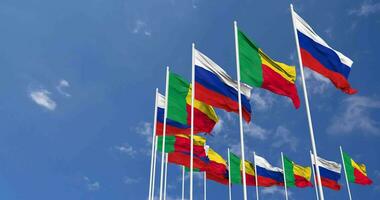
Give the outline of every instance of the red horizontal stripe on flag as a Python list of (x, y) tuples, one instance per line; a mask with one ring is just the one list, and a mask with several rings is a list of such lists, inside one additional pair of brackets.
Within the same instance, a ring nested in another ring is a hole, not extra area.
[(312, 187), (312, 186), (311, 182), (304, 178), (305, 177), (299, 176), (294, 174), (295, 181), (295, 185), (298, 187), (302, 187), (300, 188), (307, 187)]
[(206, 177), (207, 179), (212, 180), (216, 182), (220, 183), (224, 185), (228, 185), (229, 183), (229, 181), (227, 177), (221, 175), (211, 174), (207, 172), (206, 173)]
[(255, 176), (251, 175), (246, 173), (246, 184), (249, 186), (256, 186)]
[[(171, 135), (182, 134), (189, 135), (190, 133), (190, 128), (184, 129), (179, 128), (168, 125), (166, 127), (166, 135)], [(158, 136), (162, 136), (163, 134), (163, 123), (157, 122), (156, 125), (156, 135)]]
[(322, 186), (329, 188), (333, 190), (336, 190), (337, 191), (341, 189), (341, 187), (338, 182), (334, 181), (335, 180), (328, 179), (324, 177), (321, 177)]
[(363, 174), (358, 170), (355, 167), (354, 169), (355, 183), (363, 185), (368, 185), (372, 184), (372, 180), (367, 177), (367, 176)]
[[(168, 162), (184, 166), (189, 167), (190, 167), (190, 155), (189, 155), (182, 153), (177, 152), (173, 152), (168, 154)], [(205, 168), (205, 167), (207, 163), (206, 163), (202, 160), (196, 157), (194, 157), (193, 160), (193, 168), (199, 168), (197, 169)]]
[(285, 184), (282, 182), (277, 182), (276, 180), (261, 176), (258, 176), (258, 186), (268, 187), (276, 185), (278, 186), (282, 186)]
[(277, 94), (289, 97), (292, 101), (295, 107), (298, 108), (300, 107), (300, 102), (297, 90), (296, 85), (283, 78), (282, 76), (273, 70), (269, 67), (263, 64), (262, 66), (263, 74), (263, 81), (262, 88), (264, 88), (273, 92)]
[[(216, 122), (209, 118), (206, 114), (194, 107), (194, 132), (200, 133), (199, 132), (211, 133), (216, 123)], [(188, 124), (191, 124), (191, 105), (187, 105), (186, 108), (188, 113), (188, 119), (187, 117)]]
[(357, 93), (357, 90), (352, 88), (351, 87), (347, 79), (342, 75), (336, 72), (330, 70), (325, 67), (316, 59), (308, 52), (304, 49), (300, 48), (303, 65), (317, 72), (323, 76), (331, 80), (335, 87), (341, 90), (345, 93), (349, 94), (353, 94)]

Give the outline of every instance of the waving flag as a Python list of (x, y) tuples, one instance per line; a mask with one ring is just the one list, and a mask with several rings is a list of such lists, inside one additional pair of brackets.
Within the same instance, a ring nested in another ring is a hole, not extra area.
[(372, 184), (372, 180), (367, 176), (366, 167), (364, 164), (359, 164), (354, 161), (347, 153), (343, 152), (343, 157), (345, 168), (346, 174), (349, 182), (350, 182), (362, 185), (368, 185)]
[(309, 167), (304, 167), (296, 164), (288, 158), (285, 156), (283, 156), (284, 164), (284, 170), (287, 187), (293, 187), (291, 186), (301, 187), (305, 187), (312, 186), (311, 181), (310, 183), (311, 175), (311, 168)]
[[(317, 157), (317, 161), (321, 178), (322, 186), (335, 190), (340, 190), (341, 186), (338, 182), (341, 177), (341, 164), (331, 161), (329, 161), (319, 157)], [(314, 158), (312, 153), (311, 155), (311, 159), (314, 166), (315, 168)]]
[[(242, 170), (243, 168), (241, 160), (238, 156), (230, 152), (230, 161), (229, 166), (231, 178), (231, 183), (236, 184), (241, 184), (243, 183)], [(254, 165), (247, 161), (245, 161), (244, 163), (245, 165), (246, 175), (246, 184), (250, 186), (254, 186), (256, 185), (255, 180), (255, 174)]]
[(209, 160), (209, 162), (207, 165), (205, 170), (207, 175), (206, 178), (217, 182), (226, 185), (228, 185), (228, 177), (227, 164), (223, 157), (216, 152), (212, 149), (208, 148), (207, 152), (207, 156)]
[[(183, 134), (190, 134), (191, 126), (191, 85), (181, 77), (178, 75), (170, 72), (169, 77), (169, 94), (167, 120), (166, 135)], [(218, 118), (213, 108), (209, 105), (195, 99), (194, 106), (194, 133), (199, 133), (201, 132), (210, 133), (215, 125), (218, 121)], [(163, 99), (159, 101), (157, 120), (157, 135), (162, 135), (163, 127), (165, 103), (161, 103), (165, 102), (165, 98), (161, 95)]]
[[(209, 58), (196, 49), (194, 53), (195, 65), (195, 85), (196, 89), (195, 94), (195, 98), (208, 104), (225, 110), (229, 112), (239, 113), (238, 96), (238, 86), (237, 82), (230, 77), (224, 70)], [(250, 96), (251, 87), (245, 84), (241, 84), (241, 89), (242, 111), (244, 119), (249, 122), (251, 118), (251, 108), (249, 100)]]
[(241, 81), (253, 87), (260, 87), (268, 90), (276, 94), (286, 96), (292, 100), (295, 107), (299, 109), (300, 102), (297, 90), (295, 83), (296, 77), (296, 71), (294, 66), (290, 66), (283, 63), (277, 62), (273, 60), (268, 56), (259, 48), (242, 32), (238, 29), (238, 44), (239, 54)]
[(294, 24), (296, 28), (297, 32), (297, 36), (299, 41), (299, 45), (301, 54), (302, 62), (304, 66), (309, 68), (327, 78), (331, 80), (331, 81), (335, 86), (337, 88), (348, 94), (354, 94), (358, 91), (351, 87), (348, 81), (348, 77), (350, 72), (353, 61), (349, 58), (344, 55), (340, 52), (330, 47), (307, 23), (297, 13), (293, 12), (294, 20)]
[(255, 155), (255, 163), (257, 171), (257, 176), (258, 186), (268, 187), (276, 185), (281, 186), (285, 185), (284, 184), (283, 175), (283, 170), (277, 167), (273, 167), (265, 158)]

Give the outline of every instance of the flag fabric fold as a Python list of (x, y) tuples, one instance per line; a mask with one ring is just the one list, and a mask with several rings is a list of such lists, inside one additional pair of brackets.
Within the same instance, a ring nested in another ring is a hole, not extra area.
[(225, 185), (228, 185), (228, 177), (227, 164), (223, 157), (216, 152), (211, 148), (207, 148), (207, 156), (209, 160), (209, 162), (204, 170), (207, 174), (206, 178)]
[(348, 78), (353, 62), (351, 59), (331, 47), (314, 31), (310, 25), (295, 12), (293, 12), (294, 20), (294, 24), (296, 28), (302, 62), (304, 66), (309, 68), (314, 71), (329, 79), (335, 86), (337, 88), (348, 94), (353, 94), (357, 93), (357, 90), (352, 88), (348, 82)]
[[(242, 161), (238, 156), (230, 152), (230, 161), (229, 166), (231, 182), (233, 184), (242, 184), (243, 182), (243, 175), (242, 171), (243, 167), (241, 160)], [(255, 174), (254, 165), (248, 161), (244, 161), (246, 173), (245, 175), (246, 177), (246, 184), (249, 186), (254, 186), (256, 185), (255, 178)]]
[(350, 182), (362, 185), (368, 185), (372, 184), (372, 180), (368, 177), (366, 170), (366, 166), (363, 164), (359, 164), (354, 161), (347, 153), (343, 152), (343, 159), (345, 167), (346, 174), (349, 182)]
[(249, 39), (242, 31), (238, 30), (238, 47), (239, 51), (240, 71), (241, 81), (253, 87), (257, 87), (266, 89), (276, 94), (286, 96), (290, 98), (294, 104), (295, 108), (299, 108), (300, 102), (297, 90), (295, 83), (296, 77), (296, 71), (294, 66), (290, 66), (273, 60), (268, 56)]
[[(331, 161), (318, 157), (317, 158), (317, 163), (318, 163), (321, 180), (322, 186), (329, 188), (333, 190), (340, 190), (341, 186), (338, 181), (341, 177), (341, 164)], [(313, 165), (313, 166), (315, 170), (315, 165), (314, 158), (313, 154), (311, 154), (311, 158)]]
[(310, 181), (311, 177), (311, 168), (309, 167), (304, 167), (299, 165), (295, 163), (285, 156), (283, 156), (284, 164), (284, 169), (286, 184), (287, 187), (291, 187), (294, 186), (303, 188), (304, 187), (311, 187), (312, 185)]
[(258, 186), (268, 187), (273, 186), (283, 186), (284, 184), (283, 171), (282, 169), (277, 167), (273, 167), (265, 158), (255, 155), (255, 158), (254, 158), (257, 171), (256, 175), (257, 175)]
[[(215, 107), (223, 109), (229, 112), (239, 113), (238, 94), (238, 86), (237, 81), (233, 80), (224, 70), (208, 57), (196, 49), (194, 53), (195, 65), (195, 85), (196, 89), (195, 94), (195, 98), (208, 104)], [(251, 93), (251, 87), (245, 84), (241, 84), (241, 91), (242, 109), (243, 117), (245, 121), (249, 122), (251, 118), (251, 108), (249, 100)]]

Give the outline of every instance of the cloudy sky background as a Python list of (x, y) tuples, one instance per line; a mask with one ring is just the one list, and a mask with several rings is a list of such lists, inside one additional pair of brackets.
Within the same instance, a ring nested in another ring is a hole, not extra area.
[[(145, 199), (148, 192), (150, 153), (155, 87), (164, 92), (165, 65), (190, 80), (191, 64), (191, 43), (225, 69), (232, 77), (236, 77), (234, 43), (232, 21), (237, 20), (240, 28), (273, 58), (297, 66), (297, 58), (289, 9), (289, 1), (224, 0), (220, 1), (190, 0), (183, 1), (169, 0), (154, 1), (104, 0), (29, 1), (25, 0), (2, 0), (0, 4), (0, 63), (2, 70), (0, 74), (0, 198), (10, 200), (37, 199), (114, 199)], [(339, 1), (310, 1), (293, 1), (296, 11), (332, 46), (344, 53), (354, 61), (350, 77), (353, 87), (359, 90), (358, 95), (348, 96), (337, 90), (326, 79), (306, 70), (307, 82), (318, 151), (321, 157), (340, 162), (339, 144), (355, 159), (367, 165), (369, 175), (375, 183), (369, 187), (351, 185), (353, 199), (376, 199), (380, 194), (380, 160), (378, 155), (380, 138), (380, 90), (378, 65), (380, 24), (380, 2), (375, 0)], [(289, 100), (255, 88), (252, 93), (253, 123), (244, 126), (246, 142), (246, 155), (251, 161), (253, 151), (266, 158), (274, 165), (280, 166), (280, 151), (301, 165), (309, 165), (310, 141), (301, 85), (297, 79), (299, 93), (302, 100), (300, 110), (295, 110)], [(227, 159), (227, 147), (239, 154), (238, 120), (237, 115), (218, 110), (220, 121), (212, 136), (207, 137), (209, 145)], [(177, 199), (180, 195), (181, 172), (178, 166), (169, 165), (168, 199)], [(228, 198), (227, 187), (208, 181), (208, 199), (219, 199)], [(291, 188), (290, 193), (291, 199), (313, 199), (315, 194), (313, 188), (303, 189)], [(261, 199), (282, 199), (282, 188), (260, 188)], [(346, 199), (345, 179), (341, 178), (342, 189), (339, 193), (325, 188), (325, 197), (329, 199)], [(197, 175), (195, 181), (195, 198), (200, 199), (203, 194), (201, 176)], [(233, 199), (241, 199), (242, 190), (241, 186), (233, 186)], [(254, 188), (249, 188), (249, 197), (254, 198)]]

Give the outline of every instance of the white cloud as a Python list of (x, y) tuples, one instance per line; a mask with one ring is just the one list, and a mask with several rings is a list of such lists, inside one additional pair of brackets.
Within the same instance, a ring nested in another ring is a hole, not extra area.
[(64, 91), (64, 88), (66, 88), (70, 87), (70, 85), (68, 81), (63, 79), (62, 79), (56, 87), (57, 91), (62, 95), (68, 97), (72, 96), (68, 93)]
[(35, 103), (47, 109), (52, 111), (55, 110), (57, 105), (56, 102), (49, 97), (50, 93), (50, 92), (44, 89), (38, 89), (30, 92), (30, 96)]
[(360, 130), (364, 131), (369, 134), (380, 135), (380, 124), (378, 120), (374, 120), (371, 116), (371, 110), (376, 110), (380, 109), (380, 101), (367, 97), (354, 95), (356, 96), (351, 96), (347, 98), (343, 101), (343, 111), (332, 118), (332, 122), (328, 128), (328, 132), (338, 134), (350, 133), (355, 130)]
[(330, 38), (334, 37), (333, 36), (332, 31), (332, 27), (330, 27), (324, 30), (324, 31), (326, 35)]
[[(271, 195), (278, 194), (285, 195), (285, 191), (283, 187), (266, 187), (262, 189), (261, 188), (261, 193), (264, 195)], [(292, 194), (288, 189), (287, 193), (288, 191), (288, 197), (291, 197), (292, 195)]]
[(224, 121), (222, 118), (219, 118), (219, 120), (217, 124), (215, 126), (213, 130), (213, 131), (216, 135), (220, 133), (223, 129)]
[(254, 90), (251, 95), (251, 100), (253, 103), (253, 110), (261, 110), (261, 111), (269, 109), (273, 105), (274, 101), (274, 99), (273, 94), (271, 94), (268, 92), (264, 91)]
[(152, 142), (152, 136), (153, 132), (152, 125), (153, 127), (152, 123), (148, 122), (140, 122), (138, 126), (136, 127), (135, 131), (139, 134), (146, 138), (147, 138), (148, 144), (151, 144)]
[(269, 131), (254, 123), (250, 123), (248, 124), (244, 124), (244, 133), (245, 133), (249, 136), (258, 139), (263, 140), (267, 139), (267, 138), (270, 133)]
[(132, 30), (132, 33), (137, 34), (141, 33), (148, 37), (152, 35), (151, 31), (148, 28), (146, 22), (145, 22), (140, 19), (138, 19), (137, 21), (136, 19), (134, 26)]
[[(306, 84), (309, 91), (310, 91), (314, 94), (323, 94), (331, 85), (330, 80), (319, 74), (305, 67), (304, 70), (304, 74), (306, 81), (307, 79)], [(299, 80), (301, 81), (301, 77)]]
[(359, 8), (350, 10), (349, 13), (350, 15), (363, 16), (368, 16), (372, 14), (374, 14), (380, 11), (380, 2), (374, 3), (371, 1), (363, 1)]
[(89, 191), (96, 191), (100, 189), (100, 183), (98, 181), (94, 181), (90, 180), (91, 179), (86, 176), (84, 176), (83, 179), (85, 182), (86, 186)]
[(273, 147), (278, 148), (284, 146), (289, 146), (291, 150), (296, 151), (296, 149), (298, 145), (298, 139), (294, 136), (291, 133), (287, 128), (283, 126), (279, 126), (276, 130), (273, 137), (273, 141), (274, 141), (272, 144)]
[(124, 179), (124, 183), (127, 184), (133, 184), (137, 183), (141, 181), (141, 178), (135, 178), (129, 177), (125, 177)]
[(127, 154), (128, 156), (133, 157), (137, 154), (137, 151), (131, 146), (127, 144), (122, 144), (124, 145), (116, 146), (113, 148), (117, 150), (121, 153)]

